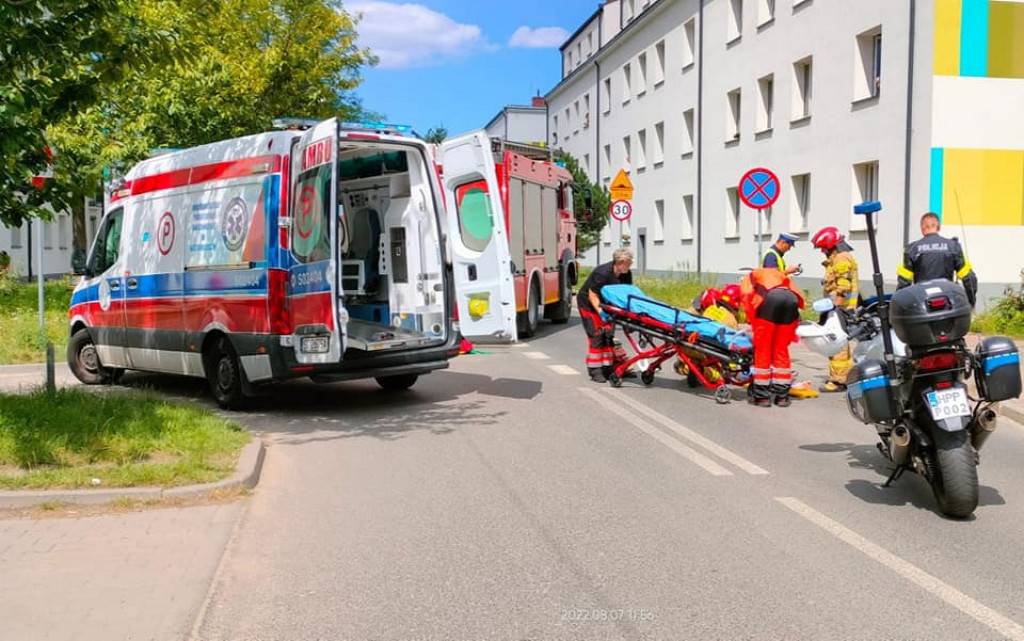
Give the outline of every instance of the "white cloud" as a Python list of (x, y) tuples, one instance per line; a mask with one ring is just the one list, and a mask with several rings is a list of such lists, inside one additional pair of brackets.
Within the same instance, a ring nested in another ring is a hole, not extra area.
[(369, 47), (380, 59), (379, 67), (385, 69), (398, 69), (433, 66), (473, 52), (493, 48), (483, 36), (478, 26), (458, 23), (449, 17), (419, 4), (409, 3), (400, 4), (375, 0), (358, 0), (344, 3), (345, 9), (353, 15), (362, 14), (362, 18), (356, 27), (359, 45)]
[(510, 47), (533, 48), (556, 48), (562, 45), (569, 36), (569, 32), (560, 27), (544, 27), (533, 29), (527, 26), (520, 26), (512, 35), (508, 43)]

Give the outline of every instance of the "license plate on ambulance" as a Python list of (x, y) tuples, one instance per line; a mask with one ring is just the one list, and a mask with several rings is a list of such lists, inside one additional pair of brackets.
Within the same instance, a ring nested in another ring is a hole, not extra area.
[(327, 353), (329, 350), (329, 337), (303, 337), (301, 340), (300, 347), (301, 351), (307, 353)]
[(966, 391), (962, 388), (954, 388), (946, 390), (934, 391), (926, 394), (932, 416), (936, 420), (946, 419), (970, 415), (971, 411)]

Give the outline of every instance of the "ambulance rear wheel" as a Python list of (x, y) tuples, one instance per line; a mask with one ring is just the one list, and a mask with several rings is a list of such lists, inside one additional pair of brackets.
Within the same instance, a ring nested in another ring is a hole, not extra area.
[(418, 375), (414, 374), (408, 374), (404, 375), (399, 375), (383, 377), (376, 377), (375, 380), (381, 388), (387, 391), (403, 391), (412, 387), (418, 381)]
[(243, 392), (242, 378), (243, 374), (238, 357), (229, 340), (224, 337), (220, 337), (208, 348), (206, 356), (206, 373), (211, 393), (220, 407), (230, 410), (239, 409), (244, 405), (246, 398)]
[(106, 384), (111, 379), (110, 371), (101, 364), (96, 347), (88, 331), (83, 329), (77, 332), (70, 338), (67, 350), (67, 359), (69, 367), (78, 380), (87, 385)]

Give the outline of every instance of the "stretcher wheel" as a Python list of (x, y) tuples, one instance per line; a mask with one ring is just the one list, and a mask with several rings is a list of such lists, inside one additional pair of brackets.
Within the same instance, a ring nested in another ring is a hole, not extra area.
[(726, 404), (731, 402), (732, 398), (730, 389), (726, 386), (722, 385), (715, 390), (715, 399), (717, 403), (722, 404)]
[(654, 372), (649, 370), (644, 370), (641, 374), (640, 378), (644, 385), (649, 385), (653, 382), (655, 374)]
[(609, 375), (608, 380), (612, 387), (618, 388), (622, 386), (622, 378), (617, 374), (613, 372)]
[(686, 379), (688, 387), (693, 388), (697, 388), (701, 386), (701, 382), (695, 373), (690, 370), (687, 374), (687, 379)]

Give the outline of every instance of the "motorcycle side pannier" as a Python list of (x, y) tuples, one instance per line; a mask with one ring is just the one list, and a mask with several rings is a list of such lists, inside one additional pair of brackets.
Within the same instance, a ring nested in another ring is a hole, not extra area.
[(969, 332), (972, 309), (962, 285), (946, 280), (931, 280), (909, 286), (894, 293), (890, 303), (890, 323), (897, 336), (910, 347), (920, 347), (952, 342), (963, 338)]
[(866, 424), (889, 421), (896, 418), (894, 405), (891, 401), (891, 384), (886, 363), (882, 360), (869, 359), (856, 364), (850, 371), (847, 378), (847, 400), (850, 413), (856, 418)]
[(1020, 361), (1017, 345), (1010, 339), (999, 335), (982, 339), (975, 351), (975, 378), (979, 394), (987, 401), (994, 402), (1018, 398), (1022, 392)]

